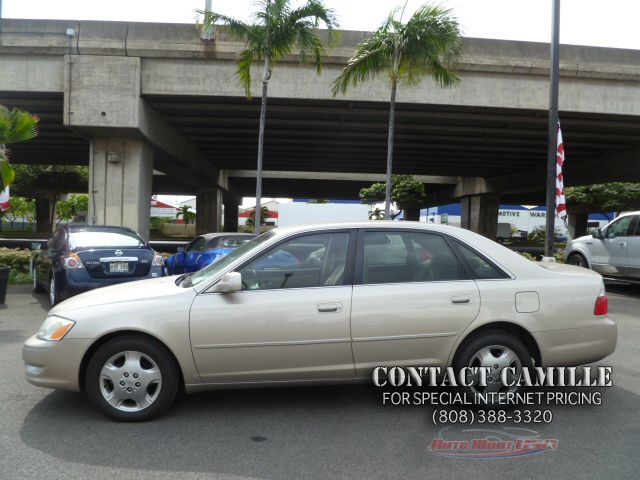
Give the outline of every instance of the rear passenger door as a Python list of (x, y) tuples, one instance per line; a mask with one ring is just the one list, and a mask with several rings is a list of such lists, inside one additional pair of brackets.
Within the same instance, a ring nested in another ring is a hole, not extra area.
[(368, 375), (373, 367), (380, 365), (445, 365), (457, 336), (473, 321), (479, 312), (480, 300), (478, 289), (445, 236), (436, 233), (397, 229), (386, 231), (376, 229), (359, 231), (355, 286), (353, 290), (351, 321), (353, 355), (358, 375)]

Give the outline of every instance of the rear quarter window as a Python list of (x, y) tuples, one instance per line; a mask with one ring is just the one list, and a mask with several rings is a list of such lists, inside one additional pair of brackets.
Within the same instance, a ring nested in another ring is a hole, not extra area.
[(458, 241), (454, 241), (455, 247), (461, 257), (463, 258), (466, 265), (469, 269), (472, 276), (477, 279), (501, 279), (508, 278), (508, 275), (483, 256), (474, 250)]

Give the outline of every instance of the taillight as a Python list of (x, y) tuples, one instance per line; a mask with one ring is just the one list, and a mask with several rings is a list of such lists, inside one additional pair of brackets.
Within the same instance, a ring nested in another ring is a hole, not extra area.
[(154, 258), (152, 264), (154, 266), (161, 266), (164, 264), (164, 260), (162, 256), (160, 254), (156, 253), (155, 252)]
[(78, 269), (85, 268), (80, 258), (77, 254), (72, 252), (65, 255), (61, 257), (63, 268), (66, 269)]
[(608, 299), (605, 290), (603, 289), (597, 298), (595, 304), (594, 311), (594, 315), (599, 316), (606, 315), (608, 312)]

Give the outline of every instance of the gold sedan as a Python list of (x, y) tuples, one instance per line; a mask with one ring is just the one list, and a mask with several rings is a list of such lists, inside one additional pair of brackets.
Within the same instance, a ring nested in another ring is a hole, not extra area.
[[(369, 381), (374, 366), (493, 366), (508, 367), (576, 365), (600, 360), (614, 351), (617, 335), (615, 323), (608, 318), (602, 276), (582, 268), (558, 264), (536, 264), (490, 240), (464, 229), (407, 222), (369, 222), (274, 229), (256, 238), (199, 272), (102, 288), (76, 296), (52, 308), (39, 331), (25, 342), (23, 354), (28, 382), (39, 386), (87, 392), (90, 399), (110, 418), (127, 421), (147, 420), (169, 408), (181, 386), (189, 393), (209, 389), (249, 386)], [(484, 387), (489, 392), (504, 388), (494, 382)]]

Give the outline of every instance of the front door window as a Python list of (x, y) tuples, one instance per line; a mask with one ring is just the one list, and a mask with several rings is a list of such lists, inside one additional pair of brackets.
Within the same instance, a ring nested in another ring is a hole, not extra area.
[(345, 271), (349, 234), (345, 232), (336, 232), (300, 236), (284, 242), (258, 257), (239, 270), (242, 276), (243, 290), (260, 290), (294, 288), (302, 288), (345, 285)]

